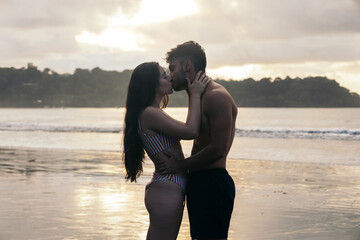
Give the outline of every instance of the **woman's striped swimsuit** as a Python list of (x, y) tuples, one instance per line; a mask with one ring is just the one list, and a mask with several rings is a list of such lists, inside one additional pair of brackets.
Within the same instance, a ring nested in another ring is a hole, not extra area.
[[(159, 153), (162, 152), (170, 147), (174, 144), (178, 142), (180, 140), (161, 133), (158, 133), (154, 135), (149, 135), (141, 131), (140, 121), (138, 124), (139, 125), (138, 129), (142, 142), (144, 148), (150, 158)], [(162, 180), (168, 180), (178, 184), (183, 190), (184, 194), (185, 193), (186, 183), (186, 179), (176, 175), (172, 174), (162, 174), (155, 172), (151, 181), (147, 184), (146, 189), (148, 189), (152, 183)]]

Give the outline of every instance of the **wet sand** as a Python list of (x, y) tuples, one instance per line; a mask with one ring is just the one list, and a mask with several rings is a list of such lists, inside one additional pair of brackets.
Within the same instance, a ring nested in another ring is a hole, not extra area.
[[(144, 174), (137, 183), (124, 182), (119, 153), (108, 152), (10, 149), (0, 149), (0, 239), (135, 239), (145, 239), (148, 223), (148, 217), (143, 201), (145, 184), (150, 178), (153, 170), (150, 162), (146, 161)], [(354, 166), (266, 161), (228, 160), (228, 170), (233, 177), (236, 185), (236, 201), (228, 239), (264, 240), (293, 239), (328, 240), (330, 239), (360, 240), (360, 166)], [(189, 226), (186, 210), (178, 239), (189, 239)]]

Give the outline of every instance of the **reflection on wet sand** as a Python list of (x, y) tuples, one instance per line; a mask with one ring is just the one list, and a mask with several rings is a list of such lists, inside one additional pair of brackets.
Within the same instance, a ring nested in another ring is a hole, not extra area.
[[(148, 226), (148, 215), (143, 202), (145, 184), (150, 180), (153, 169), (151, 162), (146, 160), (144, 174), (137, 183), (126, 182), (123, 178), (120, 153), (53, 151), (0, 149), (0, 239), (127, 239), (132, 240), (145, 239)], [(318, 240), (339, 239), (360, 240), (360, 234), (358, 227), (360, 220), (360, 166), (350, 166), (262, 161), (229, 160), (228, 169), (232, 175), (236, 184), (236, 201), (228, 239), (267, 240), (287, 239), (314, 239)], [(189, 224), (185, 213), (178, 240), (189, 239)]]
[[(76, 189), (73, 196), (77, 211), (81, 215), (83, 219), (87, 219), (88, 224), (97, 228), (98, 233), (91, 233), (94, 238), (97, 234), (112, 237), (123, 236), (127, 239), (144, 239), (146, 234), (147, 226), (147, 212), (141, 204), (135, 205), (137, 201), (137, 194), (131, 194), (134, 190), (129, 188), (128, 184), (118, 184), (120, 179), (115, 182), (104, 182), (87, 186), (82, 186)], [(131, 229), (136, 229), (136, 231), (131, 231)]]
[(237, 193), (235, 210), (232, 225), (237, 224), (232, 233), (233, 239), (328, 239), (343, 239), (360, 240), (360, 232), (357, 226), (360, 221), (360, 166), (349, 166), (277, 162), (257, 161), (241, 161), (241, 165), (232, 161), (233, 166), (229, 166), (235, 178), (237, 185)]

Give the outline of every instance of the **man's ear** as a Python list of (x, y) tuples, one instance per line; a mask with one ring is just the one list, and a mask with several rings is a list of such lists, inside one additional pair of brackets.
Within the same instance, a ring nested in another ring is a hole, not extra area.
[(192, 63), (190, 59), (186, 59), (184, 62), (184, 68), (185, 72), (190, 72), (191, 71)]

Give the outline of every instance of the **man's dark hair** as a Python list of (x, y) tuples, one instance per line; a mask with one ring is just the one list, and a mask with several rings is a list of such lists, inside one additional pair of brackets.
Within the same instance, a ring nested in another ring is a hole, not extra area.
[(169, 63), (173, 60), (171, 59), (177, 59), (182, 64), (186, 59), (190, 59), (194, 65), (195, 71), (200, 71), (205, 72), (206, 64), (206, 57), (204, 49), (197, 43), (193, 41), (189, 41), (182, 44), (177, 45), (177, 46), (166, 53), (166, 62)]

